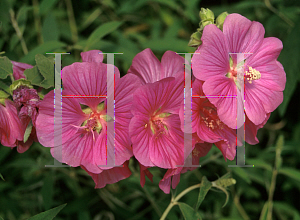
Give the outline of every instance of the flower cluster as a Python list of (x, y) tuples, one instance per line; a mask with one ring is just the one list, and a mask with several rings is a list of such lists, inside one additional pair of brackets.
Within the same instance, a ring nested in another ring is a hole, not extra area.
[[(277, 59), (283, 44), (276, 38), (264, 38), (264, 28), (260, 23), (251, 21), (238, 14), (232, 14), (227, 16), (220, 29), (214, 24), (209, 24), (204, 27), (200, 45), (193, 56), (192, 61), (193, 78), (192, 85), (191, 140), (185, 140), (185, 102), (184, 98), (185, 74), (184, 58), (172, 51), (165, 52), (160, 62), (149, 48), (136, 55), (126, 75), (121, 78), (118, 68), (104, 63), (101, 51), (95, 50), (81, 53), (82, 61), (74, 63), (62, 69), (62, 111), (60, 116), (55, 115), (54, 102), (54, 91), (49, 92), (41, 102), (35, 90), (22, 86), (16, 89), (13, 94), (14, 103), (6, 100), (6, 108), (0, 104), (0, 140), (3, 145), (13, 147), (22, 140), (25, 127), (31, 119), (36, 131), (38, 140), (44, 147), (50, 147), (52, 156), (62, 163), (75, 167), (80, 166), (93, 178), (97, 188), (101, 188), (108, 184), (130, 177), (129, 158), (136, 157), (140, 167), (140, 183), (144, 187), (146, 175), (152, 181), (152, 175), (147, 168), (156, 166), (167, 170), (159, 186), (165, 193), (169, 193), (171, 184), (174, 189), (180, 181), (180, 174), (196, 168), (194, 167), (184, 167), (186, 160), (191, 159), (194, 165), (199, 165), (199, 158), (205, 156), (214, 144), (222, 152), (224, 159), (234, 160), (237, 146), (242, 146), (243, 137), (237, 137), (237, 131), (245, 121), (245, 141), (252, 145), (258, 143), (256, 136), (258, 129), (264, 126), (270, 115), (282, 101), (285, 84), (285, 71)], [(114, 115), (108, 113), (108, 101), (106, 97), (113, 86), (114, 92)], [(239, 87), (237, 72), (243, 67), (244, 79), (244, 89)], [(233, 53), (246, 53), (243, 66), (238, 65), (241, 61)], [(61, 130), (56, 130), (54, 125), (55, 117), (61, 117)], [(244, 115), (236, 112), (238, 108), (245, 108), (245, 120), (239, 120)], [(114, 79), (114, 85), (108, 85), (108, 75)], [(186, 143), (192, 146), (189, 152), (185, 152)], [(108, 69), (114, 69), (111, 75), (107, 74)], [(115, 146), (112, 154), (108, 146)], [(113, 130), (107, 129), (113, 125)], [(23, 121), (23, 128), (19, 121)], [(113, 165), (107, 161), (114, 161)]]

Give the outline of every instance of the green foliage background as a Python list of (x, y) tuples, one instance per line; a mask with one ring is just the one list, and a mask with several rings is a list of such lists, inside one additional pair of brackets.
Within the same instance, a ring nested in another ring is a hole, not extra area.
[[(124, 54), (115, 56), (115, 63), (122, 75), (126, 74), (134, 56), (145, 48), (151, 48), (159, 59), (166, 50), (181, 52), (191, 52), (195, 50), (187, 46), (191, 34), (196, 31), (199, 21), (198, 13), (201, 7), (210, 8), (216, 16), (225, 11), (229, 13), (239, 13), (248, 18), (262, 23), (266, 31), (265, 37), (277, 37), (283, 41), (284, 48), (279, 58), (287, 74), (287, 81), (283, 102), (276, 111), (272, 113), (269, 121), (258, 133), (259, 144), (254, 146), (246, 145), (246, 164), (255, 164), (255, 168), (227, 168), (236, 161), (224, 161), (216, 147), (201, 161), (202, 167), (181, 176), (181, 180), (177, 188), (177, 194), (188, 187), (201, 182), (203, 176), (212, 181), (229, 171), (237, 183), (229, 188), (230, 192), (229, 202), (225, 208), (221, 208), (225, 200), (224, 194), (217, 191), (209, 191), (201, 205), (199, 212), (203, 219), (265, 219), (268, 201), (273, 201), (273, 219), (285, 220), (289, 219), (300, 220), (300, 214), (300, 160), (300, 116), (299, 112), (300, 52), (300, 0), (214, 0), (93, 0), (89, 1), (53, 0), (0, 0), (0, 51), (5, 51), (5, 56), (13, 60), (35, 65), (35, 55), (50, 52), (71, 52), (71, 55), (63, 55), (62, 64), (65, 66), (80, 60), (80, 52), (92, 49), (99, 49), (104, 52), (123, 52)], [(154, 175), (153, 183), (147, 180), (145, 187), (141, 188), (139, 181), (139, 171), (134, 160), (130, 162), (130, 167), (134, 174), (129, 178), (101, 189), (94, 189), (94, 182), (81, 168), (45, 168), (46, 164), (53, 165), (53, 159), (48, 149), (36, 143), (26, 152), (20, 155), (13, 149), (0, 146), (0, 219), (26, 219), (36, 214), (60, 205), (67, 203), (66, 207), (59, 213), (56, 219), (98, 220), (103, 219), (158, 219), (169, 204), (171, 196), (164, 194), (157, 185), (165, 172), (157, 168), (149, 169)], [(195, 190), (179, 200), (193, 206), (197, 203), (198, 192)], [(166, 219), (183, 219), (179, 206), (174, 206)], [(277, 178), (271, 178), (276, 163)], [(282, 157), (282, 165), (278, 164)]]

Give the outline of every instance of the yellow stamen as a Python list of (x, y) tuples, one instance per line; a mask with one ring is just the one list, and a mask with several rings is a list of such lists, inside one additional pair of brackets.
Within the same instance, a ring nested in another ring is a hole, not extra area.
[(252, 83), (252, 80), (256, 80), (261, 78), (261, 73), (257, 70), (253, 69), (255, 68), (249, 67), (249, 73), (247, 70), (245, 74), (247, 77), (247, 79), (250, 84)]

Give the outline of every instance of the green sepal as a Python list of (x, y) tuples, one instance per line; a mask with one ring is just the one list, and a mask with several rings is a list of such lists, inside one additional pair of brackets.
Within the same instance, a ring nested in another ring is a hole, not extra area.
[(18, 89), (21, 86), (25, 86), (31, 89), (33, 89), (33, 87), (30, 82), (31, 81), (26, 80), (22, 78), (21, 79), (14, 81), (10, 86), (10, 93), (12, 94), (14, 90)]

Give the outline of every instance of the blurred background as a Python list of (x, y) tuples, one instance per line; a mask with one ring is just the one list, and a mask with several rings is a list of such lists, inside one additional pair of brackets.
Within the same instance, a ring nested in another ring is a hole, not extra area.
[[(62, 55), (62, 66), (80, 61), (80, 52), (95, 49), (105, 52), (123, 52), (124, 54), (115, 56), (115, 64), (120, 69), (121, 75), (125, 75), (135, 55), (146, 48), (151, 48), (159, 59), (166, 50), (181, 52), (194, 52), (195, 49), (187, 46), (191, 35), (199, 26), (199, 12), (201, 7), (212, 9), (216, 18), (221, 12), (238, 13), (252, 20), (261, 22), (265, 28), (265, 37), (276, 37), (282, 40), (284, 47), (279, 58), (285, 70), (287, 77), (283, 103), (272, 114), (267, 124), (258, 133), (259, 144), (254, 146), (246, 145), (246, 164), (255, 164), (255, 168), (227, 168), (236, 161), (225, 161), (215, 146), (208, 155), (200, 160), (202, 167), (182, 175), (177, 190), (177, 194), (188, 187), (201, 182), (202, 175), (212, 181), (230, 171), (238, 183), (229, 188), (230, 196), (228, 204), (222, 209), (226, 196), (218, 191), (209, 191), (199, 211), (203, 219), (265, 219), (266, 205), (268, 201), (273, 201), (273, 219), (286, 220), (291, 219), (300, 220), (300, 160), (300, 83), (300, 0), (294, 0), (121, 0), (92, 0), (88, 1), (62, 0), (0, 0), (0, 51), (5, 51), (5, 55), (12, 60), (31, 64), (35, 64), (34, 55), (49, 52), (71, 52), (71, 55)], [(147, 180), (144, 188), (140, 187), (139, 172), (135, 161), (130, 161), (130, 167), (133, 173), (130, 178), (108, 186), (102, 189), (94, 189), (94, 181), (81, 168), (45, 168), (54, 162), (49, 150), (36, 142), (29, 150), (22, 154), (17, 153), (16, 149), (0, 146), (0, 172), (5, 180), (0, 179), (0, 218), (12, 220), (19, 219), (26, 219), (36, 214), (65, 203), (68, 205), (57, 215), (56, 219), (100, 220), (105, 219), (158, 219), (169, 204), (172, 195), (166, 195), (159, 189), (158, 184), (166, 171), (156, 168), (149, 169), (154, 174), (153, 183)], [(193, 207), (198, 199), (198, 191), (194, 190), (179, 200)], [(174, 206), (166, 219), (184, 219), (178, 207)], [(273, 171), (275, 163), (279, 164), (281, 159), (282, 163), (280, 170)]]

